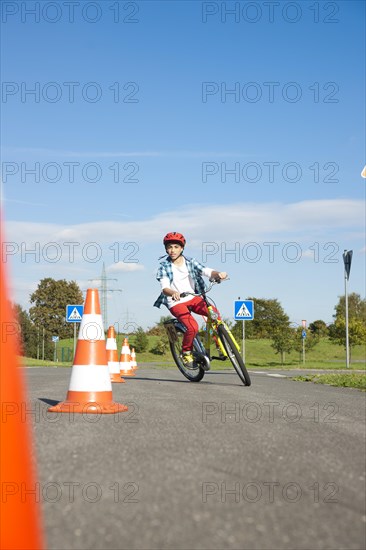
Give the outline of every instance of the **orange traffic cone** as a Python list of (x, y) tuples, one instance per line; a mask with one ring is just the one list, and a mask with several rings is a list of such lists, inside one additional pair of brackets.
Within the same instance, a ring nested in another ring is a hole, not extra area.
[(112, 388), (107, 361), (107, 354), (105, 346), (105, 337), (100, 308), (98, 289), (88, 289), (87, 291), (83, 317), (81, 322), (68, 393), (65, 401), (48, 409), (51, 412), (65, 412), (110, 414), (127, 411), (128, 406), (112, 402)]
[[(2, 407), (0, 430), (1, 437), (0, 468), (2, 479), (2, 496), (0, 504), (0, 548), (8, 550), (40, 550), (44, 548), (44, 543), (41, 528), (39, 496), (37, 498), (37, 485), (31, 461), (32, 449), (30, 425), (21, 415), (21, 409), (27, 401), (23, 377), (23, 370), (18, 363), (19, 343), (18, 338), (19, 326), (14, 315), (7, 293), (5, 266), (5, 261), (2, 256), (0, 270), (0, 286), (1, 290), (0, 309), (1, 342), (0, 351), (0, 392)], [(1, 249), (3, 249), (3, 235), (1, 241)]]
[(131, 354), (131, 367), (134, 371), (138, 369), (137, 365), (136, 358), (135, 348), (132, 347)]
[(120, 358), (120, 370), (121, 376), (130, 377), (135, 376), (135, 374), (132, 369), (131, 366), (131, 354), (127, 338), (125, 338), (122, 346)]
[(120, 370), (119, 365), (116, 338), (114, 326), (110, 326), (108, 329), (106, 347), (107, 354), (107, 358), (111, 382), (116, 383), (124, 383), (125, 381), (120, 375)]

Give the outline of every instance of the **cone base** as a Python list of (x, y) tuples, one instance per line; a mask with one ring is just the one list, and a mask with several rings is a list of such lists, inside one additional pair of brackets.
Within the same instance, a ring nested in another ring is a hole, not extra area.
[(114, 373), (116, 374), (111, 374), (110, 377), (112, 383), (125, 383), (125, 380), (122, 378), (121, 378), (120, 374)]
[(49, 408), (47, 412), (75, 413), (98, 414), (113, 414), (127, 411), (128, 407), (122, 404), (116, 403), (112, 401), (112, 392), (85, 392), (69, 391), (66, 400), (57, 404)]
[(123, 372), (122, 371), (121, 376), (127, 377), (131, 377), (135, 376), (135, 373), (132, 371), (128, 371), (130, 372)]

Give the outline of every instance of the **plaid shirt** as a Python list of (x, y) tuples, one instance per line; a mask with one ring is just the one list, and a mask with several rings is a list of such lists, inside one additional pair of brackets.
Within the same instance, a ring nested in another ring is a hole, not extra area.
[[(188, 258), (184, 256), (189, 274), (192, 279), (194, 283), (196, 293), (203, 293), (206, 288), (202, 275), (204, 267), (203, 265), (193, 258)], [(172, 261), (168, 255), (167, 259), (160, 263), (157, 273), (156, 279), (159, 281), (164, 277), (168, 277), (171, 284), (173, 280)], [(168, 306), (167, 296), (164, 296), (163, 291), (153, 305), (159, 308), (163, 305)]]

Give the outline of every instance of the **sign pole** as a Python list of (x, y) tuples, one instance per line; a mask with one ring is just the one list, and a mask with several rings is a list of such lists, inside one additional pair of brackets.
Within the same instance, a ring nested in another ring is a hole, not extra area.
[(76, 344), (76, 323), (74, 323), (74, 347), (73, 358), (75, 358)]
[(348, 292), (347, 283), (348, 281), (347, 274), (345, 271), (345, 319), (346, 339), (346, 368), (349, 368), (349, 335), (348, 316)]
[(242, 355), (244, 363), (245, 365), (245, 321), (243, 318), (242, 325)]
[(302, 320), (302, 325), (303, 329), (302, 334), (302, 348), (303, 364), (305, 364), (305, 347), (306, 329), (306, 320)]
[[(242, 357), (245, 365), (245, 319), (243, 319), (242, 322)], [(240, 296), (239, 295), (238, 300), (240, 300)]]
[(343, 257), (345, 269), (345, 318), (346, 340), (346, 368), (350, 368), (349, 345), (349, 337), (348, 302), (348, 282), (350, 273), (353, 251), (344, 250)]

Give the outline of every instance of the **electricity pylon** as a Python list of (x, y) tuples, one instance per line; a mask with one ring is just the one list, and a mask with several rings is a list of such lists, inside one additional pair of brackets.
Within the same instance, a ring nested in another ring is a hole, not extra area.
[(101, 306), (104, 329), (107, 330), (108, 326), (108, 322), (107, 299), (107, 292), (122, 292), (122, 289), (108, 289), (108, 281), (116, 281), (119, 279), (113, 278), (108, 278), (106, 275), (105, 264), (103, 261), (102, 273), (100, 278), (88, 279), (94, 281), (100, 281)]

